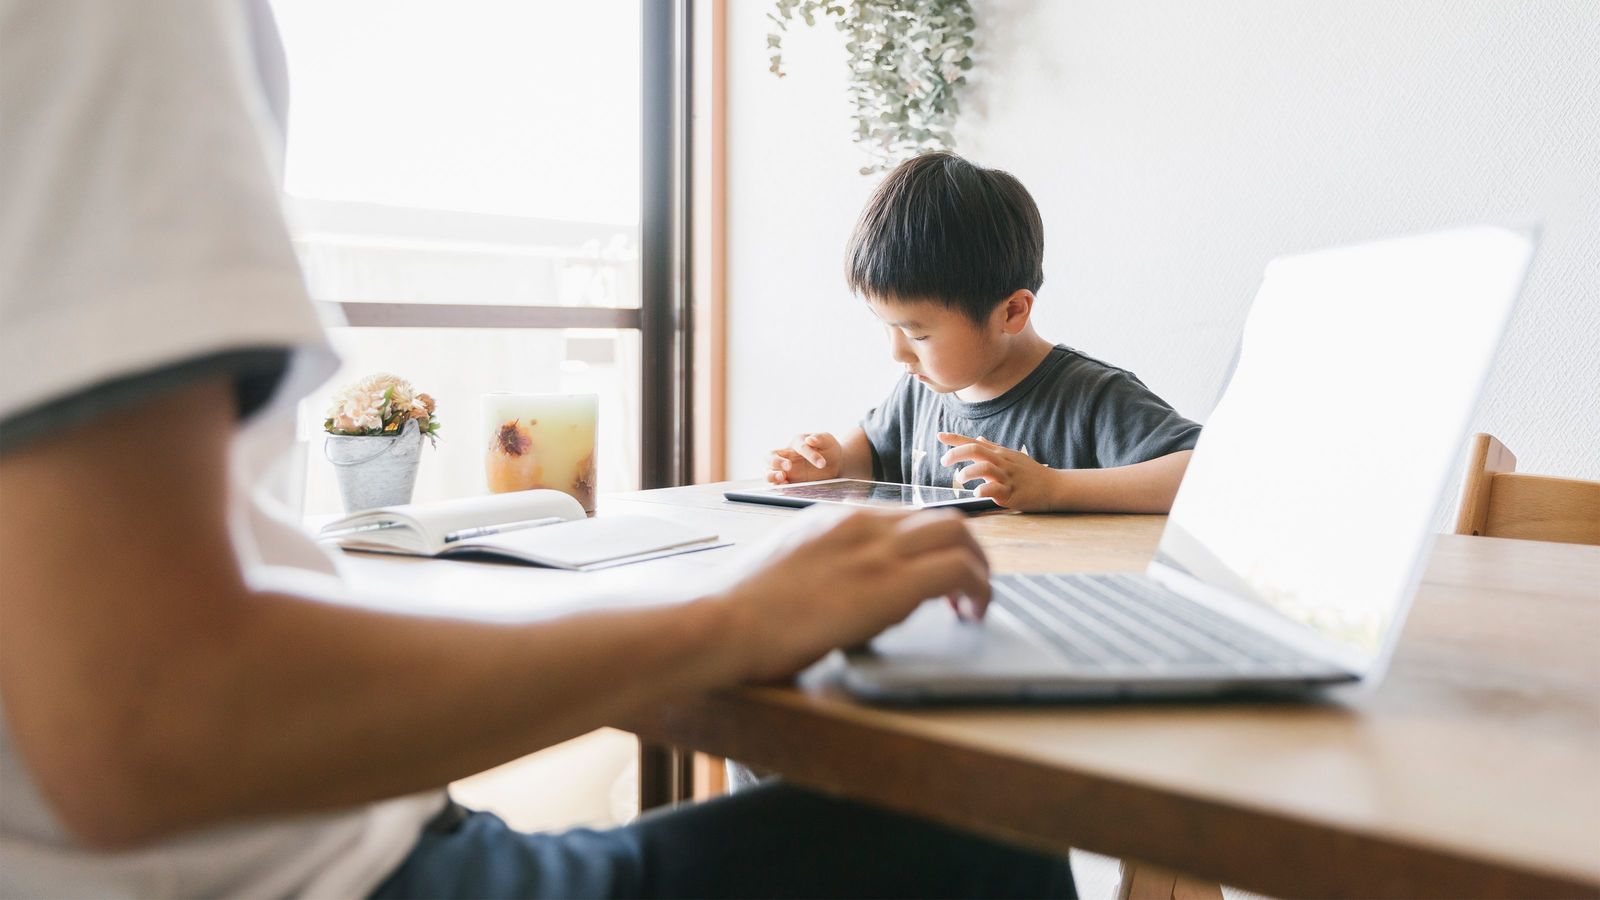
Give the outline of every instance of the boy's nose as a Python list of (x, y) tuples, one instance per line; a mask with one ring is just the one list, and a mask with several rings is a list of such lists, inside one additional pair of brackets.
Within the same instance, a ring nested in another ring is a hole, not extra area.
[(910, 349), (908, 340), (897, 331), (893, 331), (890, 336), (891, 354), (893, 360), (899, 363), (908, 364), (916, 359)]

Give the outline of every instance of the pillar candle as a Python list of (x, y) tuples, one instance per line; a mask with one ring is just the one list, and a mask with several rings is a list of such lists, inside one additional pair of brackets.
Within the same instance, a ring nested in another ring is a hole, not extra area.
[(483, 397), (483, 412), (487, 442), (485, 471), (489, 491), (500, 492), (545, 488), (563, 491), (573, 496), (590, 514), (595, 510), (597, 396), (592, 394), (537, 394), (491, 393)]

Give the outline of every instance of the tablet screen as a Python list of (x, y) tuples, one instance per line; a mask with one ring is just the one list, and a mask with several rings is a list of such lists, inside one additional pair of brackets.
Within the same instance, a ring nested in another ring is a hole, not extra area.
[(788, 502), (784, 505), (799, 505), (818, 502), (900, 508), (950, 505), (991, 507), (993, 502), (967, 490), (845, 479), (788, 485), (767, 490), (731, 493), (728, 498), (759, 502)]

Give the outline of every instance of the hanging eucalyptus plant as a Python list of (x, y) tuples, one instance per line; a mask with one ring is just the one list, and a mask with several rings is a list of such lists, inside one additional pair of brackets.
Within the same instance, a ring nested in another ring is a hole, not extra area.
[(954, 149), (952, 129), (960, 109), (956, 90), (967, 83), (966, 73), (972, 66), (974, 21), (969, 0), (776, 0), (774, 12), (768, 14), (776, 30), (768, 35), (772, 74), (783, 78), (782, 36), (797, 18), (810, 27), (820, 18), (832, 19), (845, 38), (850, 70), (849, 93), (854, 106), (855, 140), (867, 150), (872, 162), (860, 170), (863, 175), (882, 171), (911, 156), (931, 150)]

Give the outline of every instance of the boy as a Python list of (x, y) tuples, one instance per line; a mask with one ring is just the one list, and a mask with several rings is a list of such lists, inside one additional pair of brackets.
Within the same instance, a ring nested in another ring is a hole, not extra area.
[(940, 151), (919, 156), (899, 165), (880, 185), (860, 217), (847, 251), (847, 279), (852, 291), (865, 298), (888, 332), (892, 356), (906, 371), (888, 398), (841, 440), (828, 432), (803, 434), (769, 456), (768, 481), (779, 484), (846, 477), (961, 488), (979, 480), (976, 493), (1022, 511), (1168, 512), (1200, 430), (1144, 386), (1134, 375), (1038, 336), (1030, 316), (1042, 279), (1042, 219), (1030, 196), (1015, 177)]

